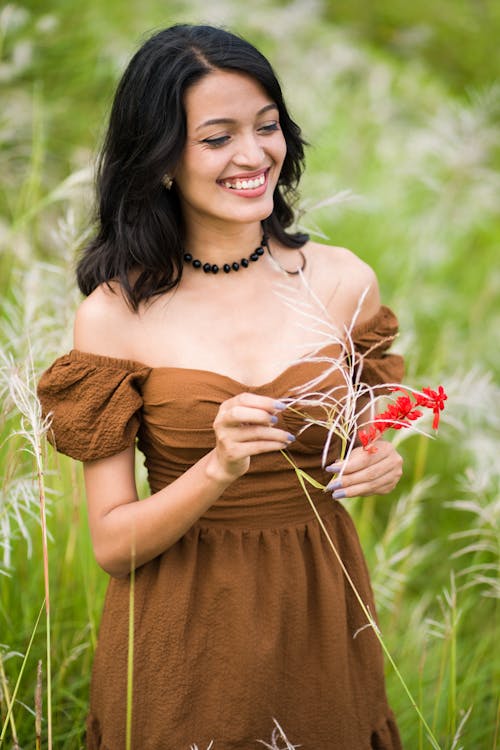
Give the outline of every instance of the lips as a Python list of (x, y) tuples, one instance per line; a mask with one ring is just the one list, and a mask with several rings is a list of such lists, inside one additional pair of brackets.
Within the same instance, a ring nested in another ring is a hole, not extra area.
[(236, 190), (254, 190), (264, 185), (265, 184), (268, 170), (252, 175), (240, 175), (236, 177), (219, 180), (218, 182), (226, 188)]

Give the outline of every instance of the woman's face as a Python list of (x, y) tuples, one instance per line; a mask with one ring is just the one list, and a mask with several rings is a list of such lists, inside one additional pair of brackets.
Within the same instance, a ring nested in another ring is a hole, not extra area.
[(184, 101), (187, 119), (187, 137), (184, 151), (173, 175), (180, 198), (188, 231), (191, 222), (213, 225), (256, 222), (267, 218), (273, 211), (273, 195), (286, 153), (286, 142), (280, 128), (278, 108), (258, 82), (243, 73), (225, 71), (213, 71), (187, 90)]

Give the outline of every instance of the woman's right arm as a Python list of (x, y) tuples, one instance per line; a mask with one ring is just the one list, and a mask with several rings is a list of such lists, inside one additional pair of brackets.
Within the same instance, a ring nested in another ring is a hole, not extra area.
[[(221, 495), (228, 486), (247, 471), (252, 456), (281, 449), (289, 444), (291, 435), (274, 426), (276, 413), (280, 407), (273, 399), (255, 394), (242, 393), (221, 404), (213, 425), (215, 447), (181, 476), (155, 494), (139, 501), (134, 472), (134, 446), (113, 456), (84, 463), (84, 469), (90, 528), (95, 555), (99, 564), (112, 576), (125, 577), (134, 568), (148, 562), (174, 544)], [(75, 321), (74, 344), (77, 350), (126, 359), (125, 339), (119, 340), (131, 330), (117, 304), (116, 296), (96, 290), (80, 307)]]
[(96, 560), (111, 576), (124, 577), (134, 568), (144, 564), (163, 552), (176, 542), (221, 495), (228, 486), (248, 470), (251, 456), (284, 448), (289, 445), (291, 436), (286, 432), (273, 426), (273, 416), (279, 408), (273, 399), (249, 393), (243, 393), (226, 401), (221, 405), (214, 424), (216, 447), (197, 462), (185, 473), (157, 493), (139, 501), (134, 474), (134, 446), (112, 457), (85, 463), (84, 470), (90, 528)]

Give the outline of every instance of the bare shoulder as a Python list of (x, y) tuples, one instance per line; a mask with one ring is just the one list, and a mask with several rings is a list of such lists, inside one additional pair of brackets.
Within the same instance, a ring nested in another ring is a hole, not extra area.
[(130, 353), (127, 343), (131, 330), (135, 326), (134, 313), (127, 304), (124, 296), (119, 285), (112, 282), (109, 286), (105, 284), (100, 285), (81, 303), (76, 312), (74, 327), (74, 345), (76, 349), (95, 354), (121, 358), (128, 358)]
[(380, 308), (380, 295), (377, 277), (372, 267), (352, 251), (344, 247), (327, 245), (309, 241), (305, 247), (306, 254), (310, 267), (310, 280), (314, 287), (319, 290), (321, 298), (330, 310), (333, 306), (345, 310), (345, 319), (351, 319), (360, 305), (357, 321), (362, 322), (371, 318)]

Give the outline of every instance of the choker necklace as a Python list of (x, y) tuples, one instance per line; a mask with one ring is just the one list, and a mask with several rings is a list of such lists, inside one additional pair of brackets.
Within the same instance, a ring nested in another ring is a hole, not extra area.
[[(227, 263), (223, 264), (222, 269), (226, 274), (232, 271), (238, 271), (240, 267), (247, 268), (251, 262), (256, 262), (265, 252), (264, 247), (268, 248), (268, 238), (264, 233), (261, 243), (248, 258), (243, 258), (238, 262)], [(204, 263), (198, 259), (194, 259), (191, 253), (187, 252), (183, 255), (184, 262), (193, 266), (193, 268), (198, 269), (202, 268), (205, 273), (217, 274), (221, 268), (216, 264)]]

